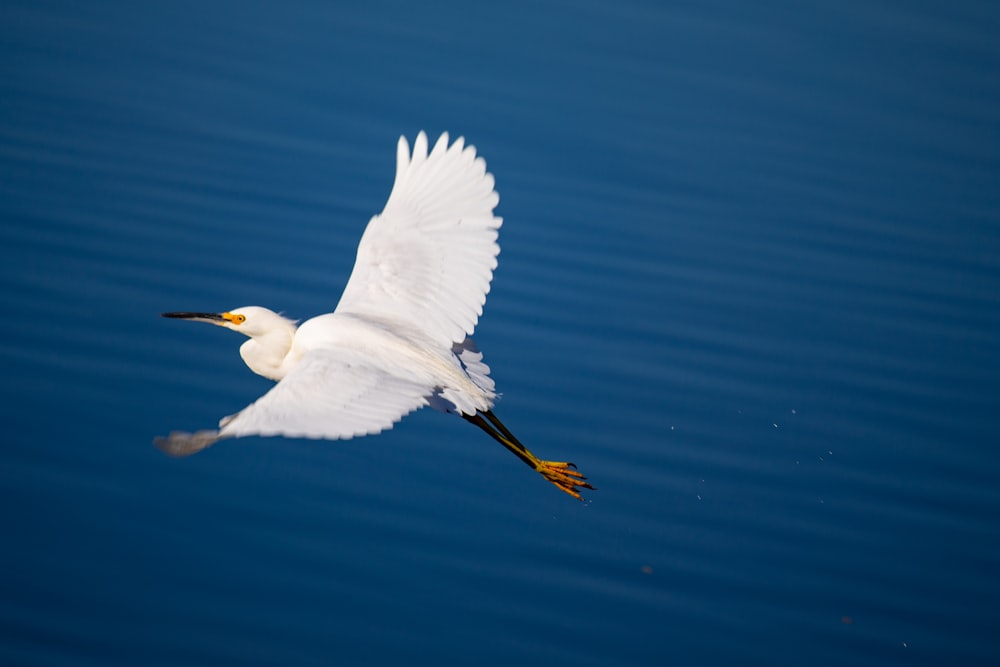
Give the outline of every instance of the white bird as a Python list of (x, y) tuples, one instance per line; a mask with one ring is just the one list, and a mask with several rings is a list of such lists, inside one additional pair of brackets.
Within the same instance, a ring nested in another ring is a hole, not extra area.
[(420, 132), (411, 151), (405, 136), (398, 140), (396, 178), (383, 212), (370, 220), (360, 242), (353, 271), (334, 312), (311, 318), (300, 325), (264, 307), (248, 306), (221, 313), (170, 312), (162, 316), (212, 323), (249, 336), (240, 348), (241, 357), (252, 371), (278, 383), (245, 409), (220, 421), (218, 429), (187, 433), (175, 432), (154, 442), (174, 457), (193, 454), (224, 438), (257, 435), (337, 440), (379, 433), (422, 406), (457, 414), (480, 428), (564, 492), (581, 500), (580, 489), (593, 489), (572, 463), (541, 460), (526, 448), (491, 411), (497, 396), (484, 359), (471, 337), (482, 311), (499, 255), (497, 238), (502, 219), (492, 215), (499, 199), (483, 159), (461, 137), (449, 146), (448, 133), (442, 134), (429, 153), (426, 133)]

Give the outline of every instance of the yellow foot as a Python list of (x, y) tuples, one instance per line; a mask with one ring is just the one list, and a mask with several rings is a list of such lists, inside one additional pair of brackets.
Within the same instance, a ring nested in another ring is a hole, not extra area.
[(585, 477), (576, 470), (575, 464), (567, 462), (545, 461), (540, 460), (536, 465), (536, 470), (547, 480), (563, 491), (579, 500), (583, 499), (578, 489), (595, 489), (592, 485), (587, 482)]

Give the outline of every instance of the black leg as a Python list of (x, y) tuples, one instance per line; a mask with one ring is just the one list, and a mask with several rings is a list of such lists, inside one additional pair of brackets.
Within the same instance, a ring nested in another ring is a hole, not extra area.
[(541, 460), (526, 448), (502, 423), (491, 411), (477, 411), (476, 415), (462, 414), (463, 418), (481, 429), (514, 454), (526, 464), (560, 489), (578, 499), (582, 500), (580, 489), (593, 489), (584, 476), (575, 470), (576, 466), (573, 463)]
[(538, 459), (522, 445), (503, 427), (503, 434), (484, 420), (483, 415), (492, 416), (492, 412), (482, 413), (477, 412), (475, 415), (462, 414), (462, 417), (467, 421), (479, 427), (497, 441), (523, 461), (525, 464), (534, 469), (537, 467)]

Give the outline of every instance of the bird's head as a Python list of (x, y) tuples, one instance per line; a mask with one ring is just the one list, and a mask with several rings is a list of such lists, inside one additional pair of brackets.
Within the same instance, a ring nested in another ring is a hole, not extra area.
[(251, 370), (260, 375), (276, 381), (281, 379), (287, 371), (286, 366), (286, 357), (291, 349), (296, 330), (296, 323), (266, 308), (254, 306), (248, 306), (221, 313), (173, 312), (161, 314), (169, 318), (206, 322), (227, 328), (246, 335), (249, 339), (240, 346), (240, 355)]
[(220, 313), (180, 312), (162, 313), (163, 317), (210, 323), (236, 331), (252, 338), (266, 336), (273, 333), (295, 331), (295, 323), (266, 308), (255, 306), (247, 306)]

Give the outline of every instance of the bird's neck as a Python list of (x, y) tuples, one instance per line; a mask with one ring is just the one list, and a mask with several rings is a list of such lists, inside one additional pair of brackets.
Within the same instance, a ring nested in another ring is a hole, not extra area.
[(242, 344), (240, 348), (241, 357), (250, 369), (257, 374), (275, 381), (280, 381), (287, 372), (286, 361), (292, 346), (295, 328), (291, 327), (288, 331), (282, 330), (274, 331), (263, 336), (258, 336), (251, 338)]

